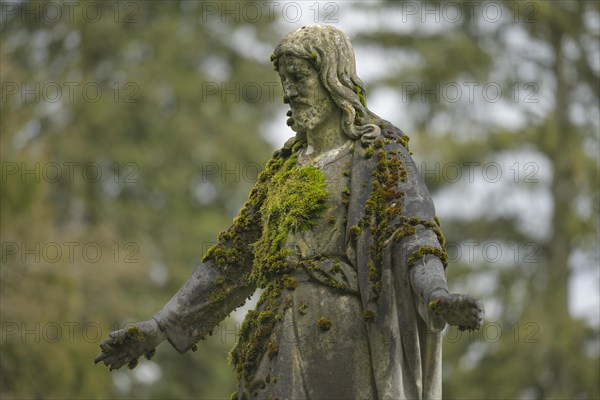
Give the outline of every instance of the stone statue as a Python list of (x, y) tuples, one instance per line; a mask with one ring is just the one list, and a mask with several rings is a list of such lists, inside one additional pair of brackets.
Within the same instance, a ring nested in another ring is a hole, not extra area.
[(364, 85), (356, 74), (354, 52), (345, 34), (331, 26), (310, 26), (289, 33), (276, 48), (271, 59), (284, 87), (284, 101), (290, 105), (288, 125), (297, 133), (271, 158), (238, 216), (204, 257), (203, 262), (171, 300), (151, 319), (111, 333), (95, 362), (103, 361), (112, 370), (125, 365), (134, 368), (140, 355), (153, 356), (156, 346), (166, 339), (182, 354), (191, 348), (259, 288), (264, 290), (255, 310), (249, 312), (241, 327), (239, 341), (229, 355), (239, 379), (238, 393), (231, 398), (328, 399), (441, 399), (441, 332), (446, 323), (465, 329), (479, 329), (483, 319), (483, 304), (470, 296), (448, 293), (445, 272), (447, 261), (443, 237), (428, 190), (423, 183), (408, 150), (408, 136), (367, 109)]

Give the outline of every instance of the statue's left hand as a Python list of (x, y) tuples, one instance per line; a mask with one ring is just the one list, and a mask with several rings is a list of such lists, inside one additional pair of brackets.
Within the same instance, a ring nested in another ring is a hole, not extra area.
[(151, 320), (133, 324), (127, 328), (109, 333), (109, 338), (99, 345), (102, 351), (95, 359), (94, 363), (102, 362), (112, 370), (117, 369), (126, 364), (131, 370), (137, 365), (139, 356), (145, 355), (148, 360), (154, 355), (156, 346), (165, 340), (166, 336), (160, 329), (157, 322), (153, 318)]
[(484, 308), (482, 302), (468, 295), (448, 293), (444, 293), (433, 297), (429, 303), (429, 309), (437, 316), (443, 319), (449, 324), (457, 327), (461, 330), (475, 330), (481, 328), (484, 316)]

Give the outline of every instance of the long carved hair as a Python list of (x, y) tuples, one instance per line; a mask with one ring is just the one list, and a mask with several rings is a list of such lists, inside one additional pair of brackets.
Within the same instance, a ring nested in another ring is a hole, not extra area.
[[(333, 101), (342, 111), (342, 130), (350, 138), (356, 140), (360, 139), (365, 145), (371, 143), (381, 132), (378, 125), (367, 123), (371, 120), (379, 118), (367, 109), (364, 85), (356, 74), (355, 57), (353, 49), (349, 40), (343, 32), (331, 26), (316, 26), (303, 27), (285, 36), (275, 49), (271, 59), (276, 70), (278, 70), (278, 58), (283, 55), (293, 56), (309, 60), (319, 75), (321, 83), (328, 91)], [(307, 138), (296, 135), (296, 141), (305, 141)]]

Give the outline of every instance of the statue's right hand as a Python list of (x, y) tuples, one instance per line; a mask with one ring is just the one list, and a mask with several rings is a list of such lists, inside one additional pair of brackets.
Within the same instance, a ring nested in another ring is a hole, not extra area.
[(166, 337), (159, 327), (157, 322), (153, 319), (147, 321), (136, 323), (124, 329), (109, 333), (109, 338), (100, 344), (102, 352), (95, 358), (94, 363), (103, 362), (111, 370), (118, 369), (126, 364), (131, 370), (137, 365), (139, 356), (145, 355), (148, 360), (154, 355), (156, 346), (162, 342)]

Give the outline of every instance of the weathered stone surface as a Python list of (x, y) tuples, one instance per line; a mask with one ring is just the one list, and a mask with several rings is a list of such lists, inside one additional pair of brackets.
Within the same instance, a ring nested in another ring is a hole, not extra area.
[(291, 106), (288, 123), (297, 134), (271, 159), (233, 225), (219, 236), (219, 243), (209, 250), (200, 266), (168, 304), (149, 321), (135, 325), (135, 331), (116, 331), (102, 346), (103, 353), (96, 359), (115, 369), (128, 363), (132, 368), (140, 355), (149, 353), (165, 338), (181, 353), (191, 348), (258, 287), (265, 289), (256, 309), (248, 314), (242, 326), (239, 342), (230, 354), (239, 378), (238, 398), (312, 398), (441, 399), (441, 331), (447, 322), (465, 329), (476, 329), (482, 324), (483, 308), (480, 302), (468, 296), (448, 293), (445, 274), (446, 256), (443, 237), (431, 198), (408, 151), (408, 136), (367, 109), (364, 85), (356, 75), (353, 49), (344, 34), (331, 26), (304, 27), (286, 36), (276, 48), (271, 59), (282, 81), (286, 101)]

